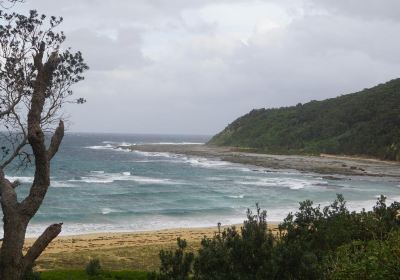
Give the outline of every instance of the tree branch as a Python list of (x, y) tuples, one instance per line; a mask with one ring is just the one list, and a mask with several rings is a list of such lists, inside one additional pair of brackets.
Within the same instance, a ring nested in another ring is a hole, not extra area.
[(60, 120), (59, 124), (52, 137), (50, 145), (47, 152), (48, 154), (48, 159), (51, 160), (58, 150), (64, 135), (64, 124), (62, 120)]
[(1, 198), (0, 198), (4, 216), (11, 213), (9, 212), (13, 212), (17, 211), (17, 204), (18, 206), (17, 196), (12, 183), (10, 183), (10, 181), (6, 179), (4, 173), (2, 169), (0, 169), (0, 192)]
[(0, 111), (0, 118), (4, 117), (5, 116), (10, 114), (15, 108), (19, 103), (22, 97), (22, 95), (19, 95), (16, 100), (13, 101), (6, 110), (2, 111)]
[(26, 136), (16, 148), (13, 153), (0, 167), (2, 169), (3, 169), (14, 160), (14, 158), (18, 156), (20, 152), (27, 143), (27, 138)]
[(60, 233), (62, 229), (62, 223), (58, 223), (60, 224), (54, 224), (49, 226), (35, 242), (29, 249), (24, 257), (24, 264), (25, 270), (32, 267), (35, 260), (37, 259), (50, 243), (51, 241), (57, 237)]

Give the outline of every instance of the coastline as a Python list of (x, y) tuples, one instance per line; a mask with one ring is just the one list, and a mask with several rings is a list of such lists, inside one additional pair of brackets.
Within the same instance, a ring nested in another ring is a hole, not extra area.
[[(126, 269), (148, 271), (157, 270), (159, 266), (159, 250), (174, 250), (176, 246), (176, 238), (180, 237), (188, 241), (188, 251), (196, 251), (200, 246), (200, 242), (204, 236), (211, 237), (217, 232), (217, 226), (212, 227), (182, 228), (133, 232), (110, 232), (61, 236), (54, 240), (38, 260), (36, 269), (40, 270), (63, 269), (83, 269), (91, 258), (99, 258), (104, 268), (114, 270), (121, 270)], [(149, 145), (140, 145), (117, 147), (144, 153), (164, 153), (157, 156), (170, 156), (174, 154), (192, 157), (199, 157), (224, 161), (258, 167), (266, 168), (264, 172), (275, 170), (298, 170), (302, 172), (311, 172), (318, 173), (329, 179), (340, 179), (340, 175), (361, 176), (381, 176), (390, 177), (400, 181), (400, 163), (383, 161), (372, 159), (331, 155), (311, 156), (258, 154), (240, 151), (234, 148), (222, 147), (212, 147), (200, 144), (187, 144), (183, 145), (167, 144), (153, 144)], [(34, 243), (35, 238), (26, 238), (25, 250)], [(277, 233), (277, 223), (272, 221), (268, 226)]]
[[(166, 250), (174, 250), (176, 247), (176, 238), (180, 237), (187, 240), (188, 244), (188, 251), (195, 251), (200, 247), (200, 243), (204, 236), (211, 238), (219, 229), (216, 227), (196, 228), (184, 228), (137, 232), (109, 233), (100, 233), (64, 236), (57, 237), (46, 249), (37, 261), (36, 270), (67, 269), (84, 269), (89, 260), (95, 258), (99, 258), (104, 268), (115, 270), (122, 270), (124, 269), (148, 271), (157, 270), (159, 266), (159, 251), (163, 249)], [(270, 222), (267, 227), (277, 234), (278, 222)], [(24, 250), (30, 247), (36, 239), (33, 238), (27, 238), (25, 243)], [(234, 225), (239, 229), (241, 225)], [(220, 228), (225, 228), (229, 226), (223, 226)]]
[(143, 145), (124, 146), (118, 147), (132, 151), (154, 153), (167, 153), (190, 156), (210, 158), (235, 163), (256, 166), (271, 169), (287, 169), (330, 175), (370, 176), (379, 177), (396, 177), (400, 178), (400, 162), (383, 161), (377, 159), (358, 157), (321, 154), (320, 156), (288, 155), (280, 155), (253, 153), (240, 151), (236, 148), (210, 146), (202, 144), (174, 145), (156, 144), (141, 144)]

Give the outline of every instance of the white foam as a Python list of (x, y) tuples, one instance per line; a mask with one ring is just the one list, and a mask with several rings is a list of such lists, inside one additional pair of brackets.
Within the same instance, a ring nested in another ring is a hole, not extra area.
[(178, 156), (170, 153), (162, 152), (150, 152), (140, 151), (134, 150), (133, 152), (139, 155), (147, 157), (164, 157), (169, 158), (173, 157), (177, 158)]
[(32, 183), (34, 179), (34, 177), (26, 176), (6, 176), (6, 177), (10, 182), (19, 181), (21, 183)]
[(211, 160), (210, 160), (206, 158), (197, 158), (191, 157), (193, 158), (187, 158), (187, 160), (186, 161), (193, 166), (198, 167), (212, 168), (219, 167), (231, 166), (232, 164), (228, 162), (223, 161)]
[(136, 145), (136, 143), (122, 142), (108, 141), (104, 141), (101, 143), (106, 144), (108, 144), (113, 146), (115, 147), (119, 146), (128, 147), (134, 145)]
[(101, 150), (111, 150), (115, 149), (115, 146), (114, 146), (110, 144), (105, 144), (107, 145), (100, 145), (90, 146), (84, 147), (88, 149)]
[(132, 181), (133, 181), (144, 184), (182, 184), (179, 182), (175, 182), (168, 179), (164, 179), (152, 178), (136, 176), (131, 176)]
[(116, 209), (105, 207), (106, 208), (102, 208), (101, 211), (102, 214), (105, 215), (112, 213), (117, 213), (122, 211)]
[(191, 157), (181, 156), (180, 159), (194, 167), (197, 167), (211, 169), (219, 169), (232, 170), (236, 170), (244, 172), (252, 172), (254, 171), (242, 165), (216, 159), (211, 159), (203, 157)]
[(103, 178), (105, 179), (100, 178), (90, 177), (81, 177), (81, 179), (71, 179), (67, 181), (70, 182), (77, 182), (92, 183), (96, 183), (105, 184), (114, 182), (116, 180), (111, 179)]
[[(5, 177), (11, 182), (18, 181), (21, 183), (26, 183), (28, 184), (33, 182), (34, 178), (35, 177), (23, 176), (9, 176)], [(54, 180), (51, 177), (50, 186), (53, 187), (61, 188), (66, 187), (75, 187), (71, 184), (68, 184), (68, 183), (64, 181)]]
[(136, 145), (136, 143), (132, 143), (122, 142), (123, 143), (119, 143), (118, 146), (124, 147), (128, 147), (134, 145)]
[(76, 185), (63, 181), (51, 181), (50, 185), (51, 187), (60, 188), (69, 188), (76, 187)]
[[(105, 144), (107, 145), (88, 146), (84, 148), (95, 150), (109, 150), (121, 152), (130, 152), (130, 150), (128, 149), (122, 148), (125, 146), (121, 145), (116, 146), (109, 144)], [(126, 146), (131, 146), (130, 144)]]
[(182, 184), (181, 182), (171, 181), (173, 180), (162, 178), (155, 178), (140, 176), (135, 176), (130, 173), (132, 172), (124, 172), (120, 173), (100, 173), (94, 174), (92, 173), (88, 176), (84, 176), (77, 179), (71, 179), (67, 181), (76, 183), (81, 182), (86, 183), (107, 184), (112, 183), (116, 181), (131, 181), (136, 182), (142, 184)]
[(106, 172), (102, 171), (90, 171), (92, 173), (99, 174), (103, 174)]
[(131, 150), (127, 149), (121, 147), (117, 147), (113, 150), (121, 152), (131, 152), (129, 151)]
[(327, 182), (318, 180), (306, 180), (290, 178), (258, 178), (244, 177), (246, 178), (250, 178), (253, 180), (243, 181), (235, 181), (235, 183), (245, 185), (251, 185), (265, 187), (284, 187), (289, 188), (293, 190), (298, 190), (308, 188), (316, 188), (319, 187), (320, 189), (322, 184), (327, 184)]
[(244, 195), (231, 195), (227, 197), (237, 199), (243, 199), (244, 197)]

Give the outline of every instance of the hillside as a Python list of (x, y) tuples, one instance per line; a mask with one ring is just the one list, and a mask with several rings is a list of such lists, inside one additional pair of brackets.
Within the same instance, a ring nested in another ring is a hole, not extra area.
[(344, 95), (334, 98), (321, 101), (312, 101), (308, 103), (289, 107), (253, 110), (249, 113), (239, 118), (229, 125), (221, 132), (213, 137), (207, 144), (222, 146), (232, 146), (246, 148), (253, 148), (260, 152), (273, 153), (308, 153), (312, 154), (323, 153), (372, 156), (383, 159), (400, 161), (400, 79), (396, 79), (356, 93)]

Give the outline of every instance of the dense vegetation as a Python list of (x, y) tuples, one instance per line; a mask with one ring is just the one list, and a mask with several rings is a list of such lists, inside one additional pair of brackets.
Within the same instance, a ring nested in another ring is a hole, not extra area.
[(202, 241), (201, 246), (194, 259), (191, 254), (185, 252), (186, 243), (178, 238), (178, 249), (174, 252), (160, 252), (161, 264), (159, 274), (150, 274), (149, 279), (162, 280), (185, 280), (189, 279), (206, 280), (218, 280), (229, 279), (233, 280), (286, 279), (399, 279), (400, 271), (400, 203), (396, 202), (387, 207), (384, 196), (380, 197), (372, 211), (350, 212), (342, 196), (338, 195), (337, 199), (329, 206), (322, 209), (309, 201), (300, 202), (299, 211), (294, 214), (289, 214), (285, 220), (279, 226), (279, 234), (275, 235), (267, 229), (266, 213), (258, 208), (255, 214), (248, 211), (247, 219), (240, 230), (233, 227), (220, 231), (212, 238), (205, 237)]
[(210, 140), (208, 144), (252, 148), (262, 152), (277, 153), (325, 153), (355, 155), (366, 155), (391, 160), (400, 160), (400, 78), (381, 85), (355, 93), (321, 101), (315, 101), (290, 107), (254, 110), (239, 118)]

